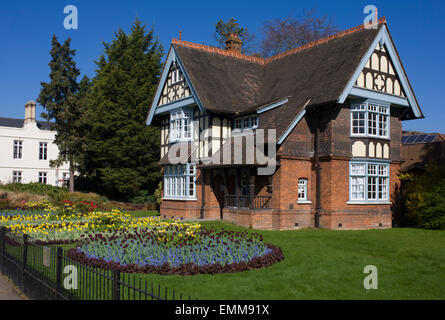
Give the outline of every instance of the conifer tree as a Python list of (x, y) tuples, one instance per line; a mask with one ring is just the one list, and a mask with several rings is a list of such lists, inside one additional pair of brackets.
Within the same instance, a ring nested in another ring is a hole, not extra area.
[(59, 147), (59, 157), (50, 164), (53, 166), (60, 166), (63, 162), (68, 161), (70, 174), (70, 191), (74, 192), (74, 173), (76, 170), (75, 164), (76, 158), (81, 150), (82, 138), (82, 132), (80, 132), (78, 127), (83, 111), (82, 100), (79, 95), (79, 85), (76, 78), (81, 74), (73, 59), (75, 55), (75, 50), (70, 49), (71, 38), (67, 39), (63, 44), (59, 43), (55, 35), (52, 38), (51, 60), (49, 64), (50, 70), (50, 83), (41, 82), (41, 90), (37, 102), (41, 104), (45, 110), (42, 114), (43, 118), (51, 122), (51, 129), (57, 131), (54, 142)]
[(97, 190), (114, 199), (123, 200), (128, 200), (137, 195), (143, 190), (153, 193), (160, 178), (159, 155), (159, 129), (146, 126), (147, 113), (158, 83), (161, 69), (162, 47), (155, 38), (153, 29), (146, 31), (146, 27), (137, 19), (128, 35), (120, 28), (111, 43), (104, 43), (104, 53), (96, 63), (98, 67), (96, 76), (93, 80), (88, 97), (87, 125), (88, 129), (84, 147), (85, 152), (83, 172), (87, 178)]

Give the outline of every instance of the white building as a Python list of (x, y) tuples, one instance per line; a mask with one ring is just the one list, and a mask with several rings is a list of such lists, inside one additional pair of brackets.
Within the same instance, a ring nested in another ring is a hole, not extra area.
[(50, 168), (50, 160), (57, 159), (59, 151), (57, 146), (53, 143), (55, 138), (56, 132), (51, 130), (48, 122), (36, 121), (36, 103), (30, 100), (25, 106), (25, 119), (4, 118), (0, 117), (0, 183), (5, 183), (18, 182), (23, 183), (38, 182), (57, 186), (61, 186), (69, 180), (69, 167), (67, 162), (62, 167), (56, 168)]

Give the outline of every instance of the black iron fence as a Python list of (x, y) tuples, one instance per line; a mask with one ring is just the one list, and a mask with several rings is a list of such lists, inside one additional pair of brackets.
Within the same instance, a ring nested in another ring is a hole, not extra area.
[(270, 204), (271, 196), (255, 196), (251, 198), (249, 195), (225, 195), (225, 207), (230, 208), (234, 208), (253, 209), (251, 210), (260, 209), (270, 209)]
[(39, 245), (35, 243), (26, 235), (18, 236), (10, 232), (5, 228), (0, 228), (0, 269), (1, 273), (11, 279), (20, 290), (30, 299), (45, 300), (181, 300), (186, 299), (191, 300), (191, 296), (186, 296), (174, 289), (168, 288), (144, 279), (140, 275), (123, 273), (117, 270), (106, 270), (85, 265), (73, 260), (66, 255), (66, 250), (61, 247)]

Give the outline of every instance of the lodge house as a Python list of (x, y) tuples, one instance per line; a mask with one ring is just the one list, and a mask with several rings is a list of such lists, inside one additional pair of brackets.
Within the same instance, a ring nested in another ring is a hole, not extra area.
[[(163, 199), (160, 210), (162, 216), (189, 219), (219, 219), (255, 228), (282, 230), (309, 227), (318, 227), (332, 229), (359, 229), (390, 228), (392, 224), (392, 199), (399, 183), (398, 175), (402, 161), (401, 152), (402, 121), (424, 118), (385, 21), (382, 17), (375, 28), (356, 27), (316, 41), (266, 59), (241, 54), (242, 42), (235, 34), (227, 39), (225, 50), (181, 40), (173, 39), (155, 96), (147, 117), (147, 124), (161, 127), (161, 164), (163, 173)], [(261, 151), (252, 156), (247, 147), (249, 139), (253, 139), (255, 148)], [(269, 173), (260, 172), (267, 166), (274, 168)], [(236, 145), (235, 137), (241, 137), (241, 144)], [(261, 152), (269, 162), (260, 161)], [(232, 154), (242, 154), (237, 159)]]

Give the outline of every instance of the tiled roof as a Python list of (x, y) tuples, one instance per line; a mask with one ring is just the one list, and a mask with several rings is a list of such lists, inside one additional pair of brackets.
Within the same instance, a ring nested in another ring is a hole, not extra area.
[[(0, 117), (0, 127), (1, 127), (22, 128), (24, 124), (24, 119), (20, 119), (10, 118)], [(37, 123), (38, 128), (42, 130), (51, 130), (50, 125), (52, 125), (48, 122), (40, 121), (36, 121)]]
[(378, 29), (366, 29), (362, 26), (356, 27), (291, 50), (268, 59), (262, 59), (199, 44), (184, 41), (174, 40), (172, 44), (187, 73), (199, 99), (206, 110), (211, 112), (234, 115), (249, 112), (255, 112), (255, 108), (263, 106), (275, 101), (288, 97), (288, 102), (278, 108), (272, 109), (260, 115), (260, 126), (266, 128), (277, 128), (277, 136), (280, 136), (295, 116), (300, 112), (307, 101), (311, 99), (311, 105), (315, 105), (336, 102), (340, 96), (386, 20), (380, 19)]

